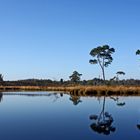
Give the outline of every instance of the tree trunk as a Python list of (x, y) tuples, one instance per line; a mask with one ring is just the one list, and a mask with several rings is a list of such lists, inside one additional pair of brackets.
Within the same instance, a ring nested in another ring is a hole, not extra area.
[(104, 68), (102, 68), (103, 79), (105, 82), (105, 72)]
[(100, 114), (98, 120), (98, 124), (102, 118), (103, 115), (103, 119), (105, 122), (104, 112), (105, 114), (105, 98), (106, 98), (104, 94), (103, 105), (102, 110)]

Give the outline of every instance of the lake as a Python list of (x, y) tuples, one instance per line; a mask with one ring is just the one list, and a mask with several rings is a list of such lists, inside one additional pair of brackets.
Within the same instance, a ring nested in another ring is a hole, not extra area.
[(73, 96), (68, 94), (49, 92), (5, 92), (0, 94), (0, 139), (5, 140), (94, 140), (117, 140), (121, 139), (133, 140), (131, 139), (140, 140), (140, 97), (133, 96), (127, 97), (119, 97), (115, 96), (109, 97), (85, 97)]

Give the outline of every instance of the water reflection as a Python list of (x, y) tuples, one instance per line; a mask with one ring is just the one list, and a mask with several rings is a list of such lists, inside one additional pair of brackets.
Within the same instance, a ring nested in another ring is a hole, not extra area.
[(3, 95), (0, 91), (0, 103), (3, 99)]
[(80, 100), (80, 96), (70, 95), (70, 96), (69, 100), (73, 102), (73, 105), (77, 105), (83, 101)]
[[(44, 139), (51, 139), (54, 135), (55, 139), (67, 139), (67, 136), (72, 136), (73, 140), (75, 136), (79, 139), (83, 140), (83, 135), (91, 137), (86, 140), (96, 139), (101, 140), (105, 134), (110, 136), (105, 138), (114, 139), (122, 139), (123, 136), (130, 138), (122, 131), (130, 132), (131, 136), (139, 135), (135, 138), (138, 140), (140, 131), (140, 122), (136, 122), (138, 113), (136, 108), (139, 106), (139, 102), (140, 98), (133, 98), (133, 99), (125, 97), (123, 98), (119, 96), (110, 96), (106, 97), (106, 96), (102, 97), (96, 96), (98, 97), (84, 97), (87, 95), (74, 95), (62, 93), (34, 92), (17, 92), (11, 93), (5, 92), (7, 93), (0, 93), (0, 102), (4, 98), (4, 104), (0, 105), (1, 109), (0, 113), (1, 119), (0, 125), (5, 126), (5, 130), (1, 127), (1, 133), (5, 133), (7, 134), (13, 129), (6, 130), (13, 124), (20, 124), (20, 129), (24, 128), (22, 132), (24, 132), (23, 135), (31, 130), (33, 135), (39, 133), (39, 137), (42, 135), (47, 138)], [(98, 110), (98, 105), (96, 101), (97, 99), (100, 103), (100, 110)], [(11, 111), (11, 106), (15, 113), (10, 114), (9, 108)], [(24, 98), (15, 98), (15, 96), (27, 96)], [(90, 120), (90, 124), (87, 123), (87, 117), (88, 115)], [(26, 124), (32, 124), (26, 127), (25, 129), (24, 125)], [(29, 101), (29, 106), (27, 109), (26, 105)], [(119, 108), (124, 107), (127, 102), (127, 108)], [(29, 113), (33, 113), (32, 114), (30, 119)], [(23, 110), (19, 107), (23, 105)], [(20, 131), (19, 126), (15, 126)], [(54, 103), (50, 105), (50, 102), (56, 102)], [(10, 99), (15, 99), (16, 102)], [(11, 97), (4, 97), (9, 95)], [(77, 108), (76, 105), (80, 105)], [(95, 113), (97, 110), (99, 113)], [(19, 119), (23, 117), (25, 119)], [(37, 99), (34, 101), (35, 97)], [(109, 109), (107, 108), (109, 104)], [(89, 111), (91, 115), (89, 116)], [(13, 133), (17, 131), (12, 131)], [(18, 102), (19, 108), (17, 105)], [(65, 112), (68, 110), (68, 113)], [(94, 112), (92, 112), (94, 108)], [(10, 121), (10, 125), (8, 124)], [(135, 128), (134, 130), (133, 125)], [(65, 132), (65, 134), (62, 133)], [(36, 139), (36, 137), (33, 138)]]
[(112, 97), (111, 95), (110, 99), (113, 99), (116, 103), (116, 105), (122, 107), (126, 105), (127, 104), (123, 101), (120, 101), (119, 97)]
[(23, 92), (19, 93), (21, 92), (17, 93), (13, 93), (5, 92), (4, 93), (0, 92), (0, 103), (3, 99), (3, 95), (6, 96), (20, 96), (35, 97), (40, 97), (40, 96), (44, 97), (48, 97), (52, 99), (54, 103), (55, 102), (61, 97), (63, 97), (63, 93), (38, 93), (40, 94), (36, 93), (32, 93), (30, 92), (24, 93), (26, 92), (22, 93)]
[(56, 93), (54, 93), (48, 96), (53, 98), (53, 102), (55, 102), (61, 97), (60, 94)]
[(140, 124), (137, 124), (137, 127), (140, 131)]
[(105, 95), (103, 101), (102, 109), (99, 115), (90, 115), (89, 119), (94, 121), (93, 122), (90, 126), (91, 129), (96, 132), (100, 134), (108, 135), (112, 132), (115, 132), (116, 128), (113, 126), (113, 122), (114, 120), (112, 116), (109, 112), (105, 112), (105, 107), (106, 99)]

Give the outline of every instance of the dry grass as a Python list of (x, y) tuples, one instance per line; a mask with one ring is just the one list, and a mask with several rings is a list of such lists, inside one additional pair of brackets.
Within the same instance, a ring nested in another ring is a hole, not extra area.
[(92, 95), (140, 95), (140, 87), (136, 86), (138, 87), (130, 86), (132, 87), (128, 86), (72, 86), (68, 87), (67, 85), (67, 87), (63, 86), (57, 87), (58, 86), (53, 87), (39, 86), (0, 86), (0, 90), (3, 91), (59, 91), (68, 92), (75, 95), (81, 95), (83, 96), (90, 95), (94, 96)]

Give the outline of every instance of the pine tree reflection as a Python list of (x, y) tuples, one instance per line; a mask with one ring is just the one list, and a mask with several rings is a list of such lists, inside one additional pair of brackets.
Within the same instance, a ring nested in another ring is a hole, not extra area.
[(90, 120), (92, 120), (95, 122), (90, 125), (90, 126), (92, 130), (100, 134), (108, 135), (112, 132), (115, 132), (116, 128), (112, 125), (114, 120), (113, 119), (112, 115), (107, 112), (105, 112), (105, 104), (106, 100), (105, 99), (106, 97), (104, 96), (102, 109), (100, 114), (98, 115), (92, 115), (90, 116)]
[(78, 105), (78, 104), (83, 101), (80, 100), (80, 96), (70, 95), (70, 99), (69, 97), (70, 101), (72, 101), (74, 105)]
[(115, 101), (117, 106), (123, 107), (126, 103), (122, 101), (120, 101), (119, 97), (110, 96), (112, 97), (109, 97)]
[(60, 96), (63, 97), (63, 93), (60, 93)]
[(0, 103), (2, 101), (3, 97), (3, 93), (0, 92)]
[(137, 127), (140, 131), (140, 124), (137, 124)]

